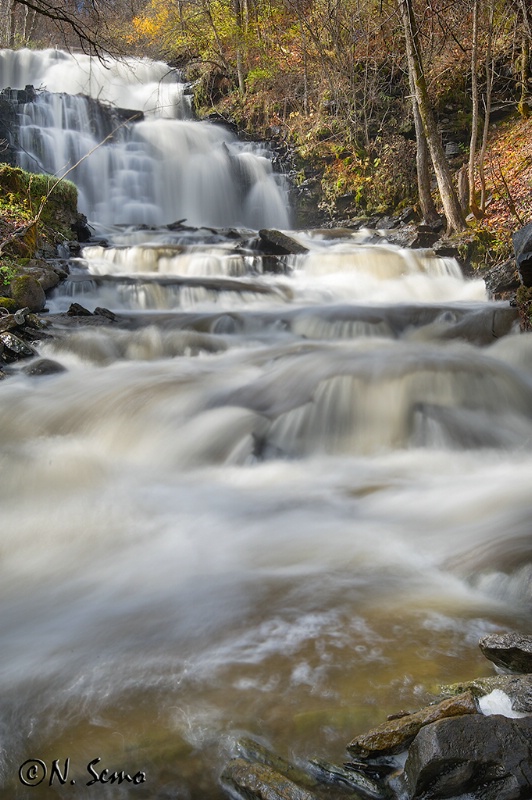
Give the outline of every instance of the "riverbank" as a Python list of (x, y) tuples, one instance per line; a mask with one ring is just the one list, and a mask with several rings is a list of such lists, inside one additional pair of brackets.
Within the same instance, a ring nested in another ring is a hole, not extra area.
[[(258, 86), (243, 95), (222, 82), (216, 70), (205, 65), (198, 74), (196, 66), (191, 68), (196, 110), (200, 118), (224, 122), (243, 136), (269, 142), (278, 162), (291, 179), (296, 227), (344, 226), (359, 218), (388, 221), (413, 208), (415, 220), (421, 221), (417, 200), (415, 149), (412, 133), (412, 123), (405, 118), (401, 128), (400, 120), (407, 115), (406, 104), (393, 125), (380, 131), (373, 156), (365, 149), (350, 143), (350, 126), (324, 101), (305, 114), (300, 107), (286, 113), (275, 101), (275, 90)], [(532, 219), (532, 198), (529, 189), (532, 178), (532, 118), (518, 115), (516, 104), (506, 102), (496, 105), (495, 100), (485, 156), (486, 208), (481, 215), (467, 217), (468, 230), (462, 238), (468, 241), (475, 268), (488, 269), (512, 257), (512, 233)], [(440, 100), (438, 115), (456, 187), (459, 174), (467, 165), (467, 150), (464, 103), (471, 100), (458, 94), (449, 105)]]
[(0, 307), (10, 312), (27, 307), (32, 312), (43, 311), (46, 301), (46, 293), (55, 287), (67, 275), (69, 255), (79, 251), (78, 236), (83, 233), (87, 237), (90, 233), (86, 227), (86, 221), (77, 209), (77, 188), (68, 180), (58, 181), (51, 176), (29, 173), (19, 168), (3, 164), (0, 168), (0, 295)]

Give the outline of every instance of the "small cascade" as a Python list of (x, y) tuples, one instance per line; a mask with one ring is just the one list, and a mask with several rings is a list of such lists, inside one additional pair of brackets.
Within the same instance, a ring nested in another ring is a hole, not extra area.
[(482, 301), (487, 297), (483, 279), (465, 281), (457, 261), (453, 258), (437, 257), (432, 251), (412, 250), (387, 243), (382, 237), (378, 243), (365, 244), (363, 240), (364, 234), (358, 233), (329, 241), (303, 234), (298, 237), (310, 249), (308, 254), (290, 257), (297, 277), (297, 290), (303, 297), (313, 295), (317, 301), (330, 300), (333, 294), (337, 301), (345, 300), (378, 303), (393, 301), (406, 302), (417, 300), (421, 302), (470, 301)]
[(163, 275), (204, 276), (208, 277), (215, 276), (237, 277), (253, 272), (254, 262), (252, 255), (233, 251), (226, 247), (189, 247), (177, 245), (150, 245), (126, 247), (105, 247), (94, 245), (83, 248), (83, 259), (92, 274), (110, 274), (114, 275), (144, 273)]
[(0, 51), (0, 76), (4, 88), (21, 89), (31, 84), (38, 90), (32, 100), (19, 105), (19, 163), (25, 169), (60, 176), (67, 175), (79, 188), (79, 208), (94, 224), (162, 225), (183, 218), (193, 225), (261, 227), (266, 226), (288, 227), (289, 221), (285, 192), (281, 176), (275, 175), (265, 149), (257, 145), (243, 144), (222, 127), (192, 120), (189, 98), (178, 73), (161, 63), (140, 59), (128, 59), (111, 63), (108, 69), (95, 59), (50, 50), (37, 53), (26, 50), (14, 51)]

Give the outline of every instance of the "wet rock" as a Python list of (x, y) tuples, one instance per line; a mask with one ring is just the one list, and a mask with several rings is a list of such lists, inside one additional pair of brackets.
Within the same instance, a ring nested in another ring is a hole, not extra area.
[(29, 328), (33, 331), (39, 331), (39, 338), (49, 338), (44, 334), (42, 332), (48, 325), (34, 313), (25, 313), (30, 311), (28, 309), (23, 309), (16, 313), (24, 314), (26, 329), (27, 333)]
[(288, 235), (280, 231), (273, 229), (261, 229), (259, 234), (265, 254), (270, 255), (280, 255), (303, 254), (309, 252), (307, 248)]
[(56, 260), (54, 263), (50, 264), (50, 267), (55, 273), (58, 277), (60, 281), (65, 280), (68, 276), (70, 272), (70, 269), (67, 261), (63, 260)]
[(430, 798), (452, 798), (465, 796), (482, 800), (513, 800), (532, 796), (532, 718), (514, 720), (499, 716), (466, 715), (450, 719), (443, 719), (422, 728), (411, 745), (405, 765), (402, 783), (408, 800), (424, 800)]
[(286, 274), (287, 270), (286, 264), (284, 262), (281, 257), (272, 255), (263, 255), (260, 259), (261, 268), (262, 273), (281, 274)]
[(24, 367), (22, 371), (28, 376), (37, 377), (61, 373), (66, 371), (66, 368), (58, 362), (50, 359), (41, 358)]
[(460, 259), (460, 255), (459, 248), (453, 245), (445, 240), (441, 239), (432, 246), (432, 249), (437, 257), (448, 258), (453, 258), (459, 261)]
[(316, 786), (317, 782), (312, 776), (255, 740), (247, 737), (242, 737), (237, 741), (235, 750), (238, 756), (252, 763), (258, 763), (270, 767), (275, 771), (295, 782), (301, 786), (308, 788), (312, 788)]
[(512, 258), (501, 264), (495, 266), (481, 275), (484, 279), (485, 283), (490, 299), (495, 300), (507, 300), (513, 298), (521, 283), (516, 266), (515, 259)]
[(71, 229), (75, 235), (78, 242), (87, 242), (91, 238), (92, 232), (88, 224), (87, 218), (84, 214), (78, 213), (75, 221), (70, 225)]
[(76, 257), (80, 255), (82, 250), (81, 245), (79, 241), (69, 241), (64, 244), (70, 257)]
[(246, 800), (317, 800), (316, 795), (307, 789), (303, 788), (288, 778), (277, 772), (267, 765), (250, 763), (243, 759), (237, 758), (229, 762), (222, 773), (221, 780), (222, 787), (228, 790), (232, 797), (240, 797)]
[(0, 316), (0, 331), (7, 331), (12, 330), (18, 326), (18, 322), (14, 314), (7, 314)]
[(66, 313), (69, 316), (93, 316), (91, 312), (87, 309), (81, 305), (77, 303), (72, 303)]
[(357, 792), (357, 795), (368, 800), (384, 800), (388, 795), (387, 789), (376, 779), (363, 770), (358, 768), (353, 764), (342, 766), (330, 763), (320, 759), (311, 759), (309, 762), (309, 767), (318, 778), (322, 782), (338, 786), (347, 787)]
[(482, 638), (478, 644), (485, 657), (497, 666), (511, 672), (524, 673), (532, 673), (532, 636), (525, 636), (513, 633), (505, 634), (491, 634)]
[(113, 312), (108, 309), (104, 307), (96, 307), (94, 311), (94, 315), (99, 316), (105, 317), (111, 321), (116, 321), (116, 316)]
[(532, 675), (499, 675), (474, 679), (474, 680), (441, 687), (443, 695), (454, 695), (469, 691), (476, 698), (480, 698), (490, 694), (496, 690), (502, 691), (510, 698), (513, 710), (520, 712), (532, 713)]
[(2, 356), (4, 360), (9, 361), (15, 360), (21, 358), (32, 357), (36, 355), (36, 351), (19, 337), (11, 332), (4, 331), (0, 333), (0, 340), (3, 350)]
[(423, 249), (432, 248), (435, 243), (439, 240), (440, 236), (439, 232), (433, 230), (431, 226), (425, 224), (416, 226), (416, 234), (409, 246), (414, 249)]
[(44, 290), (38, 280), (34, 277), (30, 275), (17, 276), (11, 281), (10, 288), (10, 292), (11, 296), (18, 308), (26, 307), (35, 312), (43, 310), (46, 302), (46, 298)]
[(512, 234), (512, 239), (517, 269), (521, 278), (523, 285), (528, 287), (532, 285), (532, 223), (530, 223), (519, 230)]
[(468, 714), (477, 714), (478, 710), (473, 696), (469, 691), (427, 707), (416, 712), (400, 718), (388, 721), (368, 732), (360, 735), (349, 744), (347, 749), (350, 754), (366, 757), (373, 757), (397, 753), (405, 750), (419, 732), (422, 727), (442, 718)]
[(14, 315), (16, 321), (18, 316), (18, 327), (15, 332), (25, 341), (34, 342), (32, 341), (52, 338), (49, 334), (43, 330), (47, 327), (34, 313), (29, 313), (29, 309), (22, 309)]

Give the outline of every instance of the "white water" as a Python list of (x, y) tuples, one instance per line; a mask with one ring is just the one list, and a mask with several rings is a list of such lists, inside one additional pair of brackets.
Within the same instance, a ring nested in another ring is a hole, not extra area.
[(71, 759), (77, 797), (95, 797), (94, 787), (85, 788), (85, 764), (98, 756), (109, 769), (146, 770), (146, 786), (112, 788), (117, 797), (221, 798), (217, 775), (241, 731), (263, 738), (288, 757), (324, 756), (341, 763), (348, 740), (394, 711), (426, 703), (438, 685), (492, 672), (476, 646), (480, 635), (503, 628), (531, 632), (532, 337), (513, 334), (511, 309), (486, 302), (482, 281), (465, 282), (454, 262), (386, 247), (372, 248), (353, 236), (332, 244), (301, 233), (311, 255), (294, 259), (286, 275), (267, 275), (251, 248), (234, 254), (222, 236), (201, 247), (197, 233), (121, 230), (114, 236), (110, 217), (107, 234), (111, 247), (88, 246), (69, 281), (49, 301), (50, 310), (67, 308), (74, 299), (92, 310), (105, 305), (124, 315), (120, 324), (86, 327), (82, 319), (63, 336), (39, 347), (42, 355), (63, 363), (68, 372), (32, 380), (20, 371), (0, 384), (1, 537), (0, 798), (50, 797), (47, 785), (25, 790), (17, 780), (18, 765), (28, 758)]
[[(105, 65), (84, 55), (71, 55), (54, 49), (39, 52), (2, 50), (0, 54), (0, 81), (3, 87), (19, 89), (32, 84), (39, 91), (34, 102), (23, 104), (19, 108), (21, 125), (19, 164), (26, 169), (60, 176), (67, 175), (79, 188), (79, 208), (94, 223), (161, 225), (185, 218), (190, 225), (232, 226), (288, 226), (285, 192), (280, 177), (274, 175), (264, 149), (256, 145), (239, 143), (225, 128), (192, 121), (189, 98), (178, 73), (161, 63), (138, 59), (126, 59)], [(111, 105), (95, 105), (94, 100), (143, 113), (144, 121), (125, 123), (122, 117), (113, 114)]]

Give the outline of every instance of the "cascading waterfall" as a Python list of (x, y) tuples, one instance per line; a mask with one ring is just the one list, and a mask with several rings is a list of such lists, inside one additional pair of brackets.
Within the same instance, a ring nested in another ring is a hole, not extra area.
[[(289, 226), (286, 199), (281, 177), (274, 174), (265, 150), (257, 145), (239, 143), (226, 129), (193, 120), (188, 96), (178, 74), (164, 64), (141, 59), (126, 59), (106, 65), (85, 55), (71, 55), (54, 49), (41, 52), (0, 50), (0, 78), (3, 86), (18, 90), (32, 84), (37, 91), (32, 102), (23, 103), (20, 108), (19, 163), (24, 169), (61, 176), (67, 173), (79, 188), (79, 208), (92, 222), (101, 224), (160, 225), (184, 219), (191, 225), (232, 226)], [(141, 121), (132, 122), (136, 112)], [(129, 110), (117, 113), (116, 107)]]
[[(218, 775), (243, 731), (292, 758), (324, 757), (341, 764), (346, 741), (396, 711), (421, 705), (439, 685), (491, 672), (476, 645), (481, 634), (509, 627), (531, 633), (532, 546), (530, 539), (532, 444), (532, 335), (516, 335), (516, 311), (505, 304), (487, 303), (483, 280), (465, 280), (455, 260), (391, 245), (375, 232), (292, 232), (309, 253), (270, 263), (261, 257), (253, 227), (288, 224), (284, 193), (264, 155), (217, 128), (191, 120), (182, 84), (162, 65), (141, 61), (102, 65), (58, 52), (3, 52), (0, 56), (3, 85), (47, 88), (20, 111), (26, 164), (61, 172), (119, 125), (125, 114), (88, 98), (144, 111), (144, 121), (125, 124), (74, 171), (81, 201), (99, 234), (71, 264), (71, 274), (49, 299), (52, 338), (40, 345), (40, 354), (65, 368), (59, 373), (30, 379), (21, 365), (0, 387), (0, 504), (2, 515), (0, 578), (0, 800), (29, 797), (17, 776), (20, 764), (36, 756), (48, 764), (68, 758), (78, 797), (94, 797), (94, 787), (85, 787), (87, 762), (101, 757), (100, 768), (146, 773), (146, 786), (115, 785), (116, 797), (223, 800)], [(241, 232), (163, 226), (182, 217), (198, 225), (243, 225)], [(74, 300), (95, 314), (84, 317), (59, 316)], [(46, 781), (30, 790), (32, 798), (47, 798), (52, 790)]]

